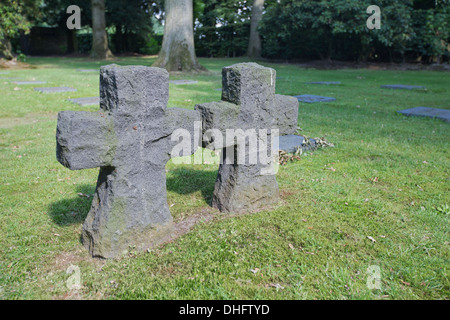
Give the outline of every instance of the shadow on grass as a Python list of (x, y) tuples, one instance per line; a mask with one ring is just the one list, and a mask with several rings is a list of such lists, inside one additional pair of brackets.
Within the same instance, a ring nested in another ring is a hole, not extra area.
[[(54, 223), (60, 226), (65, 226), (83, 223), (90, 209), (95, 191), (95, 184), (90, 185), (84, 184), (76, 187), (77, 197), (60, 200), (49, 205), (48, 212)], [(212, 197), (217, 171), (206, 171), (182, 168), (178, 168), (170, 171), (167, 175), (167, 183), (166, 181), (167, 190), (183, 195), (191, 194), (200, 190), (203, 197), (206, 203), (211, 204)], [(77, 195), (82, 193), (82, 196)], [(89, 194), (89, 197), (84, 196)]]
[(85, 184), (76, 187), (76, 194), (80, 193), (84, 195), (90, 195), (89, 198), (84, 196), (80, 196), (78, 195), (75, 197), (61, 200), (50, 204), (48, 210), (49, 215), (52, 219), (54, 223), (60, 226), (65, 226), (74, 224), (78, 224), (83, 223), (90, 209), (93, 198), (92, 196), (95, 191), (95, 184), (90, 185)]
[(167, 175), (167, 183), (166, 181), (167, 190), (170, 191), (175, 192), (181, 195), (185, 195), (194, 193), (200, 191), (206, 203), (211, 204), (215, 181), (217, 176), (217, 171), (198, 170), (187, 168), (178, 168), (170, 171)]

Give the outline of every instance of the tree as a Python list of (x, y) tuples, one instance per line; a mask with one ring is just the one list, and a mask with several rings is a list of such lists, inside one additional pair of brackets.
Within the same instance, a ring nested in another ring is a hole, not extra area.
[(109, 48), (108, 43), (108, 36), (106, 32), (105, 13), (105, 0), (91, 0), (92, 14), (92, 23), (93, 35), (91, 57), (98, 59), (106, 59), (112, 57), (113, 55)]
[(194, 15), (195, 21), (194, 30), (194, 34), (196, 41), (196, 52), (198, 55), (212, 57), (231, 57), (242, 56), (247, 53), (249, 41), (251, 13), (251, 8), (246, 1), (238, 0), (194, 0)]
[[(74, 0), (45, 0), (45, 4), (40, 11), (42, 15), (39, 22), (46, 25), (59, 28), (61, 30), (65, 30), (67, 37), (67, 48), (66, 53), (70, 54), (78, 51), (77, 29), (67, 29), (67, 21), (69, 14), (67, 13), (67, 9), (70, 5), (74, 4)], [(81, 10), (81, 27), (89, 26), (92, 22), (91, 11), (91, 0), (77, 0), (76, 4)]]
[(35, 18), (39, 17), (39, 11), (40, 1), (30, 0), (8, 0), (5, 2), (0, 2), (0, 57), (4, 57), (9, 60), (13, 58), (11, 42), (11, 38), (17, 36), (21, 30), (28, 34), (31, 24), (30, 17)]
[[(157, 21), (155, 15), (159, 12), (159, 8), (155, 2), (150, 2), (146, 0), (127, 0), (126, 10), (124, 10), (123, 0), (108, 0), (106, 3), (106, 15), (107, 27), (111, 27), (116, 31), (112, 37), (110, 45), (114, 50), (115, 53), (122, 52), (136, 52), (146, 45), (147, 42), (154, 38), (154, 33), (153, 26)], [(152, 53), (156, 54), (157, 52)]]
[(169, 71), (202, 71), (206, 69), (198, 63), (195, 51), (193, 29), (193, 0), (165, 0), (164, 4), (165, 16), (165, 24), (163, 41), (161, 50), (158, 58), (153, 66), (165, 68)]
[(265, 0), (254, 0), (252, 8), (251, 22), (250, 31), (249, 43), (248, 47), (247, 56), (254, 58), (259, 58), (261, 55), (261, 41), (260, 36), (258, 30), (258, 26), (263, 14), (264, 4)]

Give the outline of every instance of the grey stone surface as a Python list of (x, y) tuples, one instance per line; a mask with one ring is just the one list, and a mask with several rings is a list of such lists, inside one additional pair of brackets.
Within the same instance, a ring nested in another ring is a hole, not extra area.
[(315, 140), (313, 139), (309, 139), (309, 144), (307, 141), (305, 144), (305, 139), (303, 136), (295, 135), (287, 135), (279, 137), (279, 150), (289, 153), (294, 153), (300, 148), (304, 151), (310, 150), (315, 148), (316, 144)]
[(342, 83), (339, 81), (320, 81), (318, 82), (309, 82), (306, 84), (311, 84), (328, 85), (337, 85)]
[(426, 87), (424, 86), (405, 85), (403, 85), (399, 84), (396, 84), (392, 85), (382, 85), (381, 88), (390, 89), (400, 89), (409, 90), (422, 89), (426, 89)]
[(331, 97), (318, 96), (314, 95), (300, 95), (298, 96), (294, 96), (299, 100), (297, 101), (308, 103), (331, 102), (336, 101), (336, 99)]
[(78, 69), (75, 71), (82, 73), (90, 73), (99, 72), (99, 69)]
[(86, 97), (82, 98), (77, 98), (69, 99), (67, 100), (73, 103), (81, 105), (79, 106), (97, 105), (100, 103), (100, 98), (98, 97)]
[(169, 82), (169, 83), (177, 85), (190, 84), (197, 84), (198, 82), (199, 81), (191, 80), (172, 80), (170, 81)]
[[(121, 67), (114, 64), (100, 68), (100, 110), (96, 112), (64, 111), (59, 113), (56, 137), (57, 143), (57, 158), (60, 163), (72, 170), (100, 167), (96, 190), (90, 211), (83, 225), (82, 234), (82, 242), (94, 257), (113, 258), (126, 252), (130, 246), (135, 250), (142, 251), (166, 239), (172, 233), (173, 225), (167, 202), (165, 165), (170, 158), (171, 149), (178, 143), (171, 140), (171, 135), (174, 130), (184, 128), (194, 137), (194, 121), (201, 121), (198, 111), (174, 108), (166, 109), (169, 93), (169, 73), (164, 69), (139, 66)], [(191, 149), (185, 152), (194, 153), (199, 143), (191, 142)]]
[[(222, 74), (223, 80), (222, 101), (196, 105), (195, 109), (201, 112), (203, 133), (211, 129), (219, 130), (225, 138), (227, 129), (240, 129), (244, 131), (255, 129), (260, 144), (262, 136), (259, 135), (259, 129), (265, 129), (272, 134), (271, 129), (279, 129), (280, 134), (292, 134), (297, 130), (298, 108), (298, 101), (292, 97), (276, 95), (275, 90), (276, 71), (270, 68), (266, 68), (255, 63), (242, 63), (223, 68)], [(279, 191), (277, 182), (274, 174), (262, 174), (263, 170), (270, 167), (270, 160), (258, 159), (257, 163), (251, 165), (249, 161), (248, 141), (240, 144), (236, 142), (229, 143), (225, 142), (221, 145), (217, 145), (215, 140), (203, 139), (204, 146), (213, 149), (222, 149), (222, 162), (219, 167), (219, 171), (214, 190), (212, 205), (222, 211), (231, 212), (256, 211), (275, 203), (279, 200)], [(242, 147), (245, 147), (246, 163), (238, 164), (235, 158), (232, 164), (227, 162), (232, 151), (235, 156)], [(266, 140), (270, 142), (270, 137)]]
[(19, 85), (25, 85), (40, 84), (44, 84), (47, 82), (45, 81), (17, 81), (15, 82), (14, 83), (14, 84)]
[(51, 93), (68, 92), (73, 92), (77, 91), (77, 89), (69, 87), (43, 87), (41, 88), (34, 88), (35, 91), (38, 91), (44, 93)]
[(450, 122), (450, 110), (446, 109), (442, 109), (425, 107), (414, 107), (416, 108), (404, 109), (406, 110), (397, 111), (398, 113), (403, 114), (407, 116), (418, 116), (435, 118), (443, 120), (447, 122)]

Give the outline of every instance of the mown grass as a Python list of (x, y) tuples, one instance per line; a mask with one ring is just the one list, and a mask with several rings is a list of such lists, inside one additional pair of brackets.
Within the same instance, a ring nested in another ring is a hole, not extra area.
[[(449, 108), (450, 76), (444, 72), (371, 70), (367, 69), (325, 70), (301, 69), (294, 65), (260, 63), (277, 69), (277, 93), (289, 95), (314, 94), (336, 97), (336, 103), (299, 105), (299, 125), (306, 136), (327, 138), (336, 147), (319, 150), (281, 168), (277, 177), (282, 196), (279, 204), (273, 210), (237, 216), (218, 213), (209, 206), (217, 170), (216, 165), (167, 165), (168, 202), (175, 220), (179, 221), (198, 213), (215, 218), (202, 220), (188, 233), (147, 253), (135, 253), (131, 248), (129, 256), (116, 260), (102, 261), (91, 259), (80, 243), (81, 225), (89, 210), (91, 198), (80, 197), (77, 193), (90, 194), (94, 192), (98, 169), (71, 171), (58, 164), (55, 157), (56, 112), (63, 110), (96, 110), (97, 106), (83, 107), (69, 103), (65, 99), (98, 95), (98, 73), (76, 73), (77, 69), (96, 68), (105, 63), (73, 58), (33, 58), (29, 61), (38, 69), (10, 71), (7, 76), (48, 81), (45, 86), (73, 86), (79, 91), (71, 93), (39, 94), (30, 86), (17, 86), (6, 80), (0, 80), (0, 297), (4, 299), (71, 298), (96, 299), (449, 299), (449, 187), (450, 183), (449, 124), (439, 120), (402, 117), (394, 111), (417, 106)], [(241, 59), (201, 59), (201, 63), (212, 72), (206, 75), (171, 75), (172, 79), (194, 79), (200, 82), (196, 85), (170, 86), (169, 107), (193, 108), (196, 103), (220, 100), (221, 67), (245, 60)], [(80, 267), (82, 289), (68, 291), (66, 269), (72, 264)], [(374, 265), (381, 269), (381, 289), (369, 289), (367, 268)], [(409, 91), (380, 89), (380, 85), (393, 83), (425, 85), (427, 90)], [(113, 63), (150, 65), (154, 58), (120, 58)], [(342, 85), (330, 86), (307, 85), (307, 81), (341, 81)]]

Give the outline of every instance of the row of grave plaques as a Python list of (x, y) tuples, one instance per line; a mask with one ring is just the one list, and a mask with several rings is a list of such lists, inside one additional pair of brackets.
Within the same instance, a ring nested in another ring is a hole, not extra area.
[[(411, 116), (419, 116), (435, 118), (450, 122), (450, 111), (445, 109), (432, 108), (426, 107), (418, 107), (397, 111), (400, 114)], [(333, 102), (337, 100), (332, 97), (305, 94), (296, 96), (299, 102), (308, 103), (314, 103)], [(84, 97), (78, 98), (67, 99), (71, 102), (81, 106), (98, 105), (100, 100), (99, 97)], [(423, 90), (427, 87), (412, 85), (393, 84), (391, 85), (382, 85), (380, 88), (398, 90)], [(74, 88), (68, 87), (41, 87), (34, 90), (44, 93), (67, 92), (73, 92), (78, 91)], [(317, 81), (313, 82), (307, 82), (307, 84), (328, 85), (340, 85), (341, 81)], [(195, 84), (199, 82), (192, 80), (172, 80), (168, 82), (175, 85), (191, 84)], [(45, 81), (14, 81), (13, 83), (20, 85), (28, 85), (45, 84)], [(100, 71), (97, 69), (77, 69), (77, 72), (84, 73), (94, 73)], [(0, 77), (0, 80), (16, 80), (19, 78), (6, 76), (4, 77)], [(0, 72), (0, 75), (9, 75), (9, 72)], [(222, 88), (217, 88), (216, 91), (222, 91)], [(283, 77), (276, 77), (276, 79), (283, 79)], [(285, 145), (284, 140), (282, 145)]]

